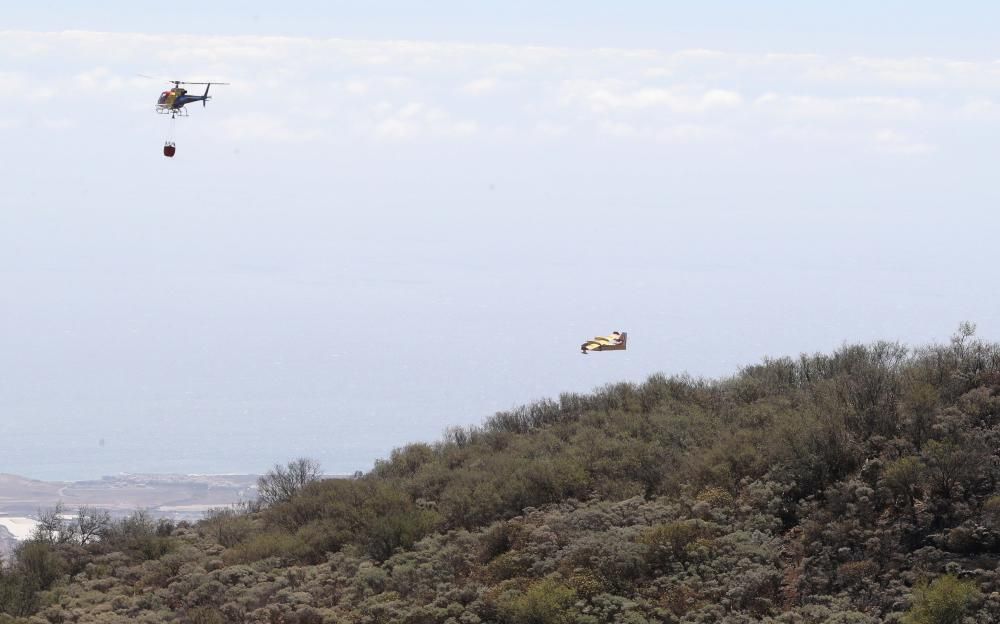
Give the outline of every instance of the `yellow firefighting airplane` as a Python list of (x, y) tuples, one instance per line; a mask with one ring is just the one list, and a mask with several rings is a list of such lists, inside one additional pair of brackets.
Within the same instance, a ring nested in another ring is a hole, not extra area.
[(586, 354), (596, 351), (626, 350), (627, 344), (627, 333), (615, 331), (610, 336), (599, 336), (582, 344), (581, 347), (581, 353)]

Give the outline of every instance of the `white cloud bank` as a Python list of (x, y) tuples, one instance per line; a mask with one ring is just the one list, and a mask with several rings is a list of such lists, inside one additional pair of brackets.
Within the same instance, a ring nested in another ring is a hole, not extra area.
[(131, 114), (150, 108), (163, 83), (138, 77), (139, 73), (192, 80), (225, 80), (234, 84), (216, 89), (212, 114), (227, 139), (280, 142), (367, 140), (371, 141), (570, 140), (582, 137), (661, 143), (792, 141), (799, 143), (834, 136), (849, 144), (892, 156), (919, 156), (934, 152), (956, 124), (1000, 124), (1000, 63), (926, 58), (833, 58), (808, 54), (734, 54), (712, 50), (673, 51), (610, 49), (583, 50), (548, 47), (281, 37), (161, 35), (78, 32), (45, 33), (0, 31), (0, 89), (21, 94), (7, 111), (8, 119), (26, 119), (28, 124), (6, 124), (6, 131), (22, 127), (69, 129), (82, 125), (87, 109), (78, 105), (82, 97)]

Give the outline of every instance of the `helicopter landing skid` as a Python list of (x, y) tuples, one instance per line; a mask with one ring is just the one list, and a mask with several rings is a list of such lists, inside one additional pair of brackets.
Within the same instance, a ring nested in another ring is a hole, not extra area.
[(156, 112), (162, 115), (169, 115), (173, 118), (179, 117), (187, 117), (188, 113), (186, 109), (182, 108), (174, 109), (157, 107)]

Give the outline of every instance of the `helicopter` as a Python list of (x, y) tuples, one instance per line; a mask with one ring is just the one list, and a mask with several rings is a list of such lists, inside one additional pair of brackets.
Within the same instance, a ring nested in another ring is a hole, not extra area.
[[(173, 121), (178, 116), (184, 117), (188, 115), (185, 105), (194, 102), (201, 101), (204, 107), (210, 98), (209, 93), (210, 88), (213, 84), (220, 85), (226, 85), (230, 83), (214, 82), (191, 82), (176, 80), (167, 81), (173, 83), (174, 87), (161, 93), (156, 104), (156, 112), (165, 115), (170, 115), (171, 121), (171, 127), (170, 136), (164, 145), (163, 151), (164, 156), (172, 158), (176, 152), (176, 145), (171, 139), (173, 132)], [(188, 91), (180, 85), (206, 85), (205, 93), (201, 95), (188, 95)]]
[[(162, 114), (170, 114), (173, 119), (178, 115), (187, 116), (187, 112), (184, 106), (190, 103), (200, 101), (205, 105), (210, 98), (209, 90), (212, 85), (226, 85), (230, 83), (190, 82), (175, 80), (170, 80), (174, 87), (161, 93), (156, 104), (156, 112)], [(206, 85), (204, 95), (188, 95), (187, 90), (179, 85)]]

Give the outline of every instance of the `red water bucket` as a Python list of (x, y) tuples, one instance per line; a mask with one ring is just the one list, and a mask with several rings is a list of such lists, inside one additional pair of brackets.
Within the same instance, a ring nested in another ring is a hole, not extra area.
[(169, 157), (173, 157), (176, 150), (175, 146), (171, 143), (166, 143), (163, 148), (163, 152), (164, 156)]

